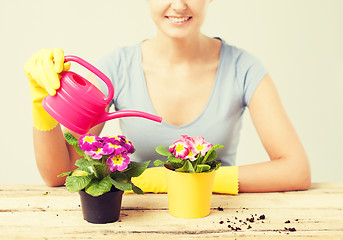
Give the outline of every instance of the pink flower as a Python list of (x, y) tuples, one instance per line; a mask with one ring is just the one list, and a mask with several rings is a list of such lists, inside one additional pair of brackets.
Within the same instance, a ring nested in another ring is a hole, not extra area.
[(189, 135), (181, 135), (181, 136), (178, 140), (184, 141), (188, 141), (192, 142), (193, 140), (193, 138), (188, 136)]
[(190, 149), (188, 154), (185, 158), (191, 161), (194, 161), (198, 158), (196, 157), (197, 155), (194, 151), (193, 153), (193, 148), (192, 148)]
[(112, 172), (117, 171), (122, 171), (127, 168), (128, 164), (130, 163), (130, 159), (127, 155), (127, 154), (122, 153), (124, 154), (115, 155), (111, 155), (107, 160), (107, 163), (110, 167), (110, 169)]
[(169, 152), (171, 152), (176, 158), (180, 158), (185, 160), (187, 159), (191, 161), (195, 161), (197, 157), (198, 154), (201, 154), (201, 156), (205, 156), (208, 151), (210, 150), (213, 145), (213, 144), (206, 142), (204, 138), (199, 136), (197, 137), (190, 137), (186, 135), (180, 135), (182, 136), (169, 147)]
[(189, 142), (190, 141), (178, 140), (172, 144), (169, 148), (169, 151), (177, 158), (185, 159), (188, 154), (189, 154), (191, 147), (191, 146)]
[(210, 150), (213, 145), (213, 144), (206, 142), (204, 138), (199, 136), (197, 137), (193, 137), (192, 151), (196, 154), (194, 155), (201, 154), (201, 156), (205, 156), (208, 151)]

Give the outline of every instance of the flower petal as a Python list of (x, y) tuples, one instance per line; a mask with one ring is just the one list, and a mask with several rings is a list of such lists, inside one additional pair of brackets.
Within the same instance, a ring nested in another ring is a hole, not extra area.
[(112, 155), (107, 159), (107, 163), (110, 167), (110, 169), (112, 172), (115, 171), (122, 171), (127, 168), (127, 167), (130, 162), (130, 158), (125, 154), (121, 154), (117, 155)]
[(180, 158), (185, 159), (187, 155), (188, 155), (191, 148), (191, 146), (187, 141), (179, 140), (174, 143), (175, 147), (173, 153), (172, 153), (176, 158)]
[(86, 151), (97, 150), (98, 147), (101, 147), (101, 138), (95, 135), (90, 134), (86, 134), (82, 136), (81, 136), (79, 140), (79, 144), (80, 148), (82, 151)]

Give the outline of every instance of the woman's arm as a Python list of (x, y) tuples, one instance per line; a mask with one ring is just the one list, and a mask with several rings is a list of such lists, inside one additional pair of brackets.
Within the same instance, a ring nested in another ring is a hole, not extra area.
[[(42, 178), (47, 186), (60, 186), (64, 184), (66, 177), (56, 177), (61, 173), (70, 171), (75, 169), (75, 163), (77, 159), (81, 158), (76, 152), (74, 147), (68, 144), (65, 139), (63, 132), (68, 131), (78, 139), (81, 135), (78, 134), (67, 129), (61, 129), (60, 125), (59, 123), (56, 127), (49, 131), (41, 131), (34, 128), (33, 131), (33, 137), (35, 156), (37, 164), (38, 169)], [(102, 123), (92, 128), (89, 132), (90, 133), (95, 135), (99, 135), (105, 123)], [(91, 74), (87, 79), (93, 84), (99, 88), (99, 86), (95, 78)], [(108, 111), (110, 107), (106, 107), (106, 111)]]
[(302, 144), (285, 111), (275, 86), (269, 75), (266, 75), (257, 88), (249, 104), (249, 110), (252, 120), (263, 145), (268, 154), (271, 161), (248, 165), (239, 167), (239, 192), (263, 192), (278, 191), (305, 190), (309, 188), (311, 183), (311, 178), (310, 167), (308, 159)]
[[(69, 145), (64, 138), (62, 130), (59, 124), (56, 127), (49, 131), (41, 131), (33, 128), (33, 137), (35, 156), (38, 169), (46, 185), (51, 187), (64, 185), (65, 181), (65, 177), (56, 177), (61, 173), (70, 171), (75, 169), (74, 165), (76, 160), (80, 158), (80, 157), (76, 152), (73, 146)], [(90, 133), (97, 135), (100, 134), (103, 124), (101, 124), (90, 130)], [(73, 132), (69, 131), (71, 133), (78, 139), (80, 135)], [(64, 131), (68, 131), (67, 129)]]

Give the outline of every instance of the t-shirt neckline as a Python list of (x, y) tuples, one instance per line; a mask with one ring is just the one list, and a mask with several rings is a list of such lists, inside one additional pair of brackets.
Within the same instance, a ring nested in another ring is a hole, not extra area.
[[(195, 124), (199, 121), (200, 121), (203, 115), (205, 115), (207, 110), (211, 104), (215, 95), (215, 94), (219, 80), (219, 76), (221, 71), (223, 59), (223, 54), (224, 44), (223, 40), (217, 37), (214, 37), (217, 39), (221, 41), (221, 42), (218, 67), (217, 68), (215, 77), (215, 81), (213, 85), (210, 97), (208, 100), (206, 105), (200, 114), (195, 119), (190, 122), (180, 126), (176, 126), (165, 122), (164, 123), (163, 118), (161, 124), (164, 126), (175, 129), (183, 129), (191, 126)], [(142, 52), (142, 44), (144, 41), (143, 39), (137, 46), (136, 50), (138, 51), (139, 69), (141, 77), (141, 81), (143, 81), (142, 86), (144, 87), (143, 92), (144, 90), (145, 99), (147, 99), (148, 108), (151, 113), (157, 115), (152, 103), (151, 100), (147, 87), (145, 75), (144, 73), (142, 61), (143, 61)]]

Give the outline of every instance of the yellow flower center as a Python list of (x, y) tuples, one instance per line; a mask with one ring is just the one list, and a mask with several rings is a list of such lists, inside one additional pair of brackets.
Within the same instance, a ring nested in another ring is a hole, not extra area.
[(200, 151), (204, 149), (204, 146), (199, 144), (196, 146), (196, 148), (199, 152)]
[(95, 140), (94, 136), (85, 136), (83, 140), (85, 142), (91, 143), (95, 141)]
[(95, 152), (96, 153), (100, 153), (102, 150), (102, 148), (98, 148)]
[(180, 144), (177, 144), (175, 149), (178, 153), (179, 152), (184, 150), (184, 146)]
[(117, 136), (108, 136), (106, 137), (117, 139), (115, 140), (119, 140), (121, 139)]
[(109, 143), (110, 146), (116, 149), (122, 147), (120, 145), (116, 145), (111, 143)]
[(116, 165), (122, 165), (122, 163), (124, 159), (120, 153), (119, 155), (115, 155), (112, 159), (112, 162)]
[(194, 156), (194, 153), (191, 151), (190, 150), (188, 156), (190, 157)]

